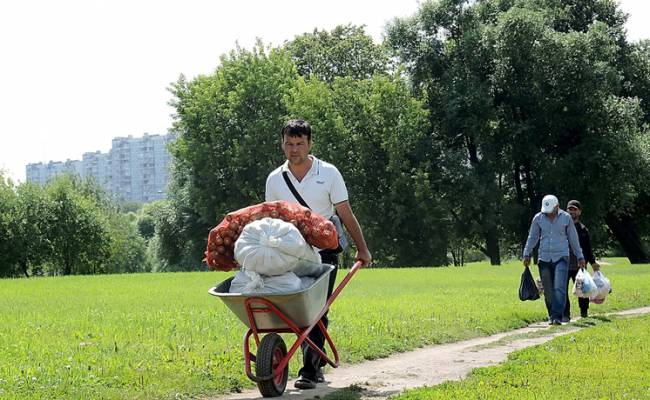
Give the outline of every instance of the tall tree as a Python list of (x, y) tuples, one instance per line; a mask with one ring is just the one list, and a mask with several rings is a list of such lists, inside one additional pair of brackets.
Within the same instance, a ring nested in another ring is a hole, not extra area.
[(53, 204), (43, 189), (38, 185), (30, 183), (23, 183), (17, 187), (17, 201), (12, 223), (14, 234), (12, 243), (13, 251), (18, 255), (17, 260), (20, 273), (27, 277), (31, 274), (43, 274), (42, 264), (51, 258), (53, 249), (51, 239), (52, 235), (51, 229), (53, 217)]
[(93, 200), (83, 196), (79, 189), (80, 184), (79, 179), (69, 175), (64, 175), (54, 180), (47, 188), (48, 194), (53, 204), (51, 227), (52, 247), (53, 247), (52, 260), (58, 272), (64, 275), (79, 274), (92, 274), (102, 272), (101, 266), (110, 253), (109, 245), (110, 239), (101, 210)]
[(643, 119), (645, 123), (650, 123), (650, 40), (646, 39), (623, 47), (622, 52), (623, 53), (619, 60), (622, 65), (624, 75), (622, 84), (623, 94), (629, 97), (635, 97), (641, 100), (641, 105), (644, 115)]
[(17, 197), (13, 183), (10, 179), (5, 178), (0, 171), (0, 255), (0, 277), (8, 277), (18, 275), (18, 258), (19, 254), (16, 251), (14, 244), (16, 233), (14, 228), (14, 224), (17, 207)]
[[(638, 105), (622, 93), (620, 59), (626, 48), (623, 26), (624, 16), (608, 1), (583, 1), (542, 3), (538, 1), (529, 1), (503, 12), (497, 20), (492, 31), (497, 50), (495, 56), (495, 102), (501, 133), (507, 140), (506, 153), (513, 164), (516, 199), (519, 205), (528, 207), (528, 214), (521, 214), (526, 221), (538, 210), (541, 197), (551, 191), (565, 198), (582, 198), (591, 216), (606, 222), (632, 262), (648, 260), (646, 251), (637, 234), (633, 221), (634, 208), (625, 199), (632, 192), (636, 198), (641, 193), (632, 176), (644, 174), (638, 147), (633, 145), (643, 133)], [(517, 237), (523, 241), (526, 232), (522, 220)]]
[[(474, 242), (489, 258), (493, 265), (500, 265), (500, 214), (503, 194), (499, 184), (499, 173), (500, 155), (497, 149), (492, 149), (494, 140), (493, 132), (494, 110), (489, 78), (493, 67), (491, 61), (491, 45), (485, 41), (484, 33), (475, 9), (466, 1), (425, 2), (413, 17), (395, 20), (388, 30), (387, 42), (407, 67), (415, 89), (427, 100), (437, 140), (444, 145), (451, 158), (443, 163), (461, 162), (454, 166), (456, 182), (451, 182), (446, 191), (449, 198), (450, 212), (469, 234), (481, 237), (484, 245)], [(459, 191), (458, 179), (465, 191)], [(462, 153), (466, 156), (459, 160), (456, 156)]]
[(389, 59), (384, 46), (374, 43), (370, 35), (366, 34), (363, 26), (359, 27), (352, 25), (340, 25), (329, 31), (316, 29), (311, 33), (306, 33), (298, 36), (283, 46), (290, 52), (300, 74), (304, 77), (308, 77), (313, 74), (316, 78), (325, 82), (332, 83), (336, 77), (346, 77), (356, 80), (369, 79), (376, 73), (386, 73), (389, 67)]
[(212, 75), (198, 77), (189, 83), (182, 78), (171, 89), (174, 96), (172, 103), (177, 112), (175, 127), (179, 137), (171, 148), (174, 161), (170, 194), (171, 213), (167, 213), (159, 232), (167, 230), (184, 233), (180, 238), (169, 235), (159, 236), (161, 252), (179, 263), (181, 255), (190, 253), (196, 264), (200, 264), (208, 232), (227, 212), (263, 201), (265, 180), (268, 173), (282, 161), (282, 155), (277, 150), (279, 134), (286, 111), (283, 100), (299, 75), (287, 51), (275, 49), (268, 50), (259, 42), (253, 50), (237, 49), (222, 57), (220, 65)]
[(289, 97), (287, 107), (291, 116), (305, 118), (312, 124), (314, 132), (314, 152), (316, 156), (336, 165), (344, 176), (353, 208), (362, 225), (377, 264), (389, 266), (402, 265), (447, 265), (447, 240), (444, 215), (441, 211), (441, 199), (433, 195), (431, 189), (439, 180), (438, 170), (432, 162), (438, 156), (429, 136), (428, 116), (424, 104), (413, 97), (408, 85), (402, 78), (376, 75), (373, 79), (357, 80), (351, 77), (335, 78), (331, 84), (315, 79), (301, 80)]
[(147, 272), (153, 268), (148, 262), (146, 255), (146, 251), (147, 247), (145, 238), (139, 234), (137, 226), (135, 222), (131, 221), (127, 214), (116, 212), (112, 212), (108, 214), (108, 220), (105, 225), (106, 233), (106, 238), (109, 242), (109, 254), (105, 261), (100, 266), (102, 272), (111, 273), (124, 273)]
[[(643, 115), (634, 100), (626, 99), (620, 80), (626, 45), (623, 27), (625, 17), (610, 0), (486, 0), (482, 1), (446, 0), (424, 3), (414, 17), (396, 21), (389, 29), (388, 41), (409, 69), (416, 89), (427, 96), (435, 125), (440, 125), (441, 139), (451, 149), (465, 149), (467, 154), (460, 164), (466, 167), (466, 173), (461, 175), (465, 192), (473, 192), (473, 200), (462, 199), (462, 192), (456, 192), (459, 220), (473, 219), (477, 226), (471, 230), (484, 234), (487, 253), (495, 264), (494, 233), (507, 232), (505, 240), (524, 241), (530, 217), (538, 210), (542, 195), (551, 192), (562, 198), (583, 198), (593, 216), (606, 222), (633, 262), (649, 259), (634, 227), (635, 200), (643, 197), (643, 188), (628, 179), (635, 174), (644, 175), (641, 152), (635, 144), (644, 133), (639, 116)], [(625, 188), (616, 183), (627, 182)]]

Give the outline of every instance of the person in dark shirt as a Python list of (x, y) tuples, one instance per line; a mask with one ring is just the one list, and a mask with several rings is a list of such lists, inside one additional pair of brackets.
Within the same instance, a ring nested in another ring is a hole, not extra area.
[[(580, 245), (586, 261), (590, 263), (594, 272), (599, 270), (600, 266), (596, 261), (593, 253), (588, 229), (580, 220), (582, 210), (581, 203), (577, 200), (570, 200), (567, 205), (567, 210), (573, 219), (578, 235)], [(568, 288), (570, 278), (574, 283), (579, 269), (577, 259), (571, 254), (570, 256), (569, 271), (567, 282), (567, 288)], [(578, 298), (578, 303), (580, 310), (580, 314), (583, 318), (588, 317), (589, 298)], [(562, 322), (570, 322), (570, 303), (567, 289), (567, 296)]]

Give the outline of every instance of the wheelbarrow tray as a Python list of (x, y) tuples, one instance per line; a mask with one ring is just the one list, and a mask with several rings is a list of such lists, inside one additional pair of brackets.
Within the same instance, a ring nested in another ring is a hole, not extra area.
[[(253, 293), (246, 294), (229, 292), (231, 283), (234, 277), (229, 278), (209, 290), (210, 294), (220, 298), (226, 305), (246, 326), (251, 327), (245, 303), (249, 298), (261, 298), (269, 301), (300, 328), (308, 327), (316, 323), (318, 315), (326, 304), (330, 273), (335, 267), (328, 264), (322, 264), (326, 267), (323, 272), (310, 287), (296, 292), (279, 294)], [(291, 328), (276, 314), (269, 312), (256, 312), (252, 314), (258, 330), (283, 330)], [(257, 308), (254, 304), (251, 308)]]

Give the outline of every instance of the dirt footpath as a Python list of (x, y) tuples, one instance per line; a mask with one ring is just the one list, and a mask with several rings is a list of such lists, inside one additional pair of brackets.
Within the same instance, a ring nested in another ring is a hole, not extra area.
[[(406, 389), (439, 384), (445, 381), (463, 379), (474, 368), (495, 365), (504, 361), (510, 352), (527, 347), (540, 344), (559, 336), (568, 334), (583, 329), (571, 324), (552, 329), (545, 323), (538, 323), (516, 330), (454, 343), (426, 347), (380, 359), (352, 365), (347, 365), (326, 371), (326, 381), (313, 390), (300, 391), (293, 388), (293, 380), (288, 382), (287, 390), (282, 398), (292, 400), (321, 398), (338, 390), (354, 385), (363, 389), (360, 394), (360, 399), (384, 399), (397, 394)], [(217, 399), (258, 399), (262, 398), (256, 389), (237, 394), (233, 394)], [(650, 313), (650, 306), (614, 313), (614, 315), (633, 315)]]

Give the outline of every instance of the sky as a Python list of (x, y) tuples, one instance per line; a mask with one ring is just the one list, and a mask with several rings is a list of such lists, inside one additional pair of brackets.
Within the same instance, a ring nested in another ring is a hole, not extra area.
[[(250, 49), (259, 37), (266, 44), (278, 45), (314, 28), (329, 30), (340, 24), (366, 25), (366, 30), (377, 42), (381, 41), (385, 25), (394, 18), (412, 15), (418, 8), (418, 0), (227, 0), (22, 0), (0, 2), (0, 170), (15, 181), (25, 181), (25, 166), (30, 163), (81, 159), (83, 153), (97, 151), (108, 152), (113, 137), (148, 134), (165, 134), (171, 126), (173, 109), (167, 103), (173, 98), (167, 88), (182, 74), (190, 79), (200, 74), (211, 74), (218, 65), (220, 55), (228, 52), (237, 45)], [(633, 41), (650, 37), (650, 0), (621, 0), (621, 8), (630, 15), (627, 25), (629, 39)]]

